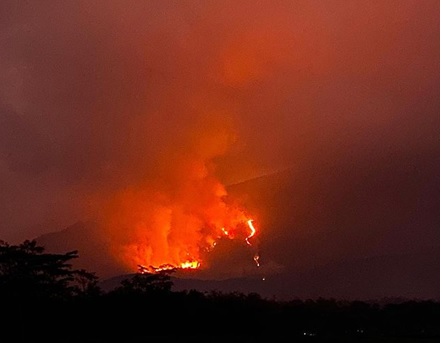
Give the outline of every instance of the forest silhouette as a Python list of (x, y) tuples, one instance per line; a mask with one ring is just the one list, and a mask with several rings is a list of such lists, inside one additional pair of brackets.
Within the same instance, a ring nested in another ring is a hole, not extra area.
[(245, 294), (241, 293), (201, 292), (195, 290), (173, 291), (172, 271), (153, 274), (137, 274), (129, 276), (115, 289), (105, 292), (99, 288), (99, 278), (92, 272), (73, 268), (72, 261), (79, 256), (76, 250), (60, 254), (48, 253), (34, 241), (27, 241), (14, 246), (0, 240), (0, 287), (1, 321), (0, 341), (47, 342), (108, 342), (169, 341), (209, 342), (228, 341), (254, 342), (329, 341), (338, 339), (342, 342), (360, 341), (365, 342), (439, 342), (439, 302), (432, 300), (410, 300), (386, 303), (327, 299), (279, 301), (265, 298), (255, 293)]

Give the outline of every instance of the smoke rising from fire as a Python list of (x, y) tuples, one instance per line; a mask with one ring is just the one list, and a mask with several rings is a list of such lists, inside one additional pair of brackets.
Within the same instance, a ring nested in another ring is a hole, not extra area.
[[(438, 2), (434, 0), (350, 1), (295, 0), (267, 1), (85, 1), (20, 2), (4, 0), (0, 4), (0, 194), (1, 238), (13, 242), (64, 228), (80, 220), (102, 221), (104, 243), (108, 241), (116, 255), (126, 256), (131, 250), (146, 249), (139, 254), (158, 258), (157, 264), (166, 259), (161, 253), (174, 259), (183, 252), (196, 259), (195, 249), (205, 245), (227, 219), (222, 212), (233, 212), (229, 218), (254, 218), (259, 236), (281, 263), (305, 264), (324, 253), (323, 261), (362, 251), (392, 252), (392, 245), (413, 250), (416, 242), (425, 248), (435, 242), (439, 231), (434, 229), (435, 189), (439, 135), (439, 31)], [(288, 188), (275, 181), (274, 195), (250, 185), (246, 200), (226, 187), (243, 180), (290, 167), (290, 194), (285, 194)], [(239, 227), (240, 243), (246, 246), (247, 229)], [(299, 252), (310, 244), (319, 247), (316, 254)], [(145, 242), (144, 248), (134, 245), (136, 241)], [(429, 223), (410, 224), (431, 219)], [(171, 248), (179, 241), (180, 249)], [(357, 209), (347, 214), (349, 206)]]
[(224, 117), (213, 114), (196, 122), (195, 126), (174, 139), (174, 144), (156, 159), (155, 174), (144, 182), (130, 185), (112, 194), (108, 203), (99, 200), (100, 208), (97, 212), (101, 215), (100, 221), (103, 225), (105, 237), (109, 240), (114, 255), (127, 267), (133, 269), (139, 265), (157, 268), (163, 265), (178, 267), (196, 267), (204, 264), (203, 255), (213, 249), (220, 238), (226, 236), (232, 239), (239, 238), (251, 246), (250, 240), (255, 234), (255, 228), (248, 223), (250, 216), (242, 205), (233, 199), (229, 199), (225, 186), (216, 178), (213, 159), (225, 153), (235, 137)]

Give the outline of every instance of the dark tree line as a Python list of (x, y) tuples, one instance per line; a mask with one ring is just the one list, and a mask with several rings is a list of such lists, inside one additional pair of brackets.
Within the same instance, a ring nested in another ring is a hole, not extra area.
[(19, 245), (10, 245), (4, 241), (0, 241), (0, 296), (3, 298), (66, 298), (70, 296), (79, 295), (94, 294), (99, 293), (98, 283), (98, 279), (94, 274), (82, 269), (73, 269), (70, 261), (78, 256), (77, 251), (73, 251), (62, 254), (55, 254), (45, 253), (43, 247), (37, 245), (36, 241), (26, 241)]
[(149, 274), (137, 274), (123, 281), (120, 286), (109, 292), (100, 291), (96, 274), (72, 268), (71, 261), (79, 256), (76, 251), (59, 254), (46, 253), (35, 241), (26, 241), (19, 245), (11, 245), (0, 241), (0, 342), (18, 341), (29, 342), (120, 342), (157, 341), (219, 342), (230, 341), (252, 342), (331, 341), (337, 339), (342, 342), (362, 341), (367, 342), (434, 342), (439, 341), (439, 303), (432, 301), (407, 301), (383, 305), (358, 301), (337, 301), (333, 299), (297, 300), (285, 302), (266, 299), (256, 294), (210, 292), (204, 293), (196, 291), (174, 292), (172, 280), (169, 273)]

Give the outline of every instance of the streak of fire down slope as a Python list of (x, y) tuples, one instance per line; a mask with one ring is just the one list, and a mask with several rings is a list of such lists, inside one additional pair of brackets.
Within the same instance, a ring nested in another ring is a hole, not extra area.
[[(168, 271), (191, 269), (197, 269), (201, 266), (201, 262), (196, 260), (188, 260), (178, 265), (168, 264), (163, 264), (155, 267), (151, 265), (147, 267), (143, 265), (138, 265), (139, 272), (142, 274), (146, 274), (147, 273), (152, 274)], [(248, 219), (246, 223), (249, 230), (249, 233), (245, 239), (245, 241), (248, 246), (252, 246), (250, 239), (255, 236), (257, 231), (253, 224), (253, 219)], [(231, 239), (236, 237), (223, 227), (221, 231), (223, 234)], [(261, 266), (260, 265), (259, 260), (260, 257), (258, 253), (255, 253), (253, 259), (257, 267)], [(216, 240), (213, 244), (213, 247), (216, 246)]]

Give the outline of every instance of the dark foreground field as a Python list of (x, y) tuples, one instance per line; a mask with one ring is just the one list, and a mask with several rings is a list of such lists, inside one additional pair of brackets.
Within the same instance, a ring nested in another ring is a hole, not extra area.
[(106, 292), (99, 287), (98, 277), (84, 270), (73, 269), (69, 261), (77, 256), (75, 251), (62, 254), (48, 254), (33, 241), (27, 241), (17, 247), (0, 241), (0, 342), (212, 342), (322, 342), (326, 341), (355, 342), (439, 342), (439, 302), (416, 300), (389, 302), (337, 301), (333, 299), (297, 300), (284, 301), (265, 298), (256, 293), (183, 291), (173, 291), (173, 280), (169, 272), (153, 274), (134, 274), (121, 281), (120, 285)]
[(322, 299), (303, 301), (277, 302), (264, 299), (255, 294), (244, 295), (239, 293), (225, 294), (220, 293), (172, 292), (165, 290), (151, 290), (146, 292), (134, 289), (122, 288), (112, 293), (63, 299), (15, 299), (2, 299), (2, 337), (27, 342), (107, 342), (111, 341), (126, 342), (301, 342), (333, 341), (337, 339), (342, 342), (439, 342), (439, 304), (431, 301), (410, 301), (402, 303), (381, 305), (362, 302), (339, 302), (332, 299)]

